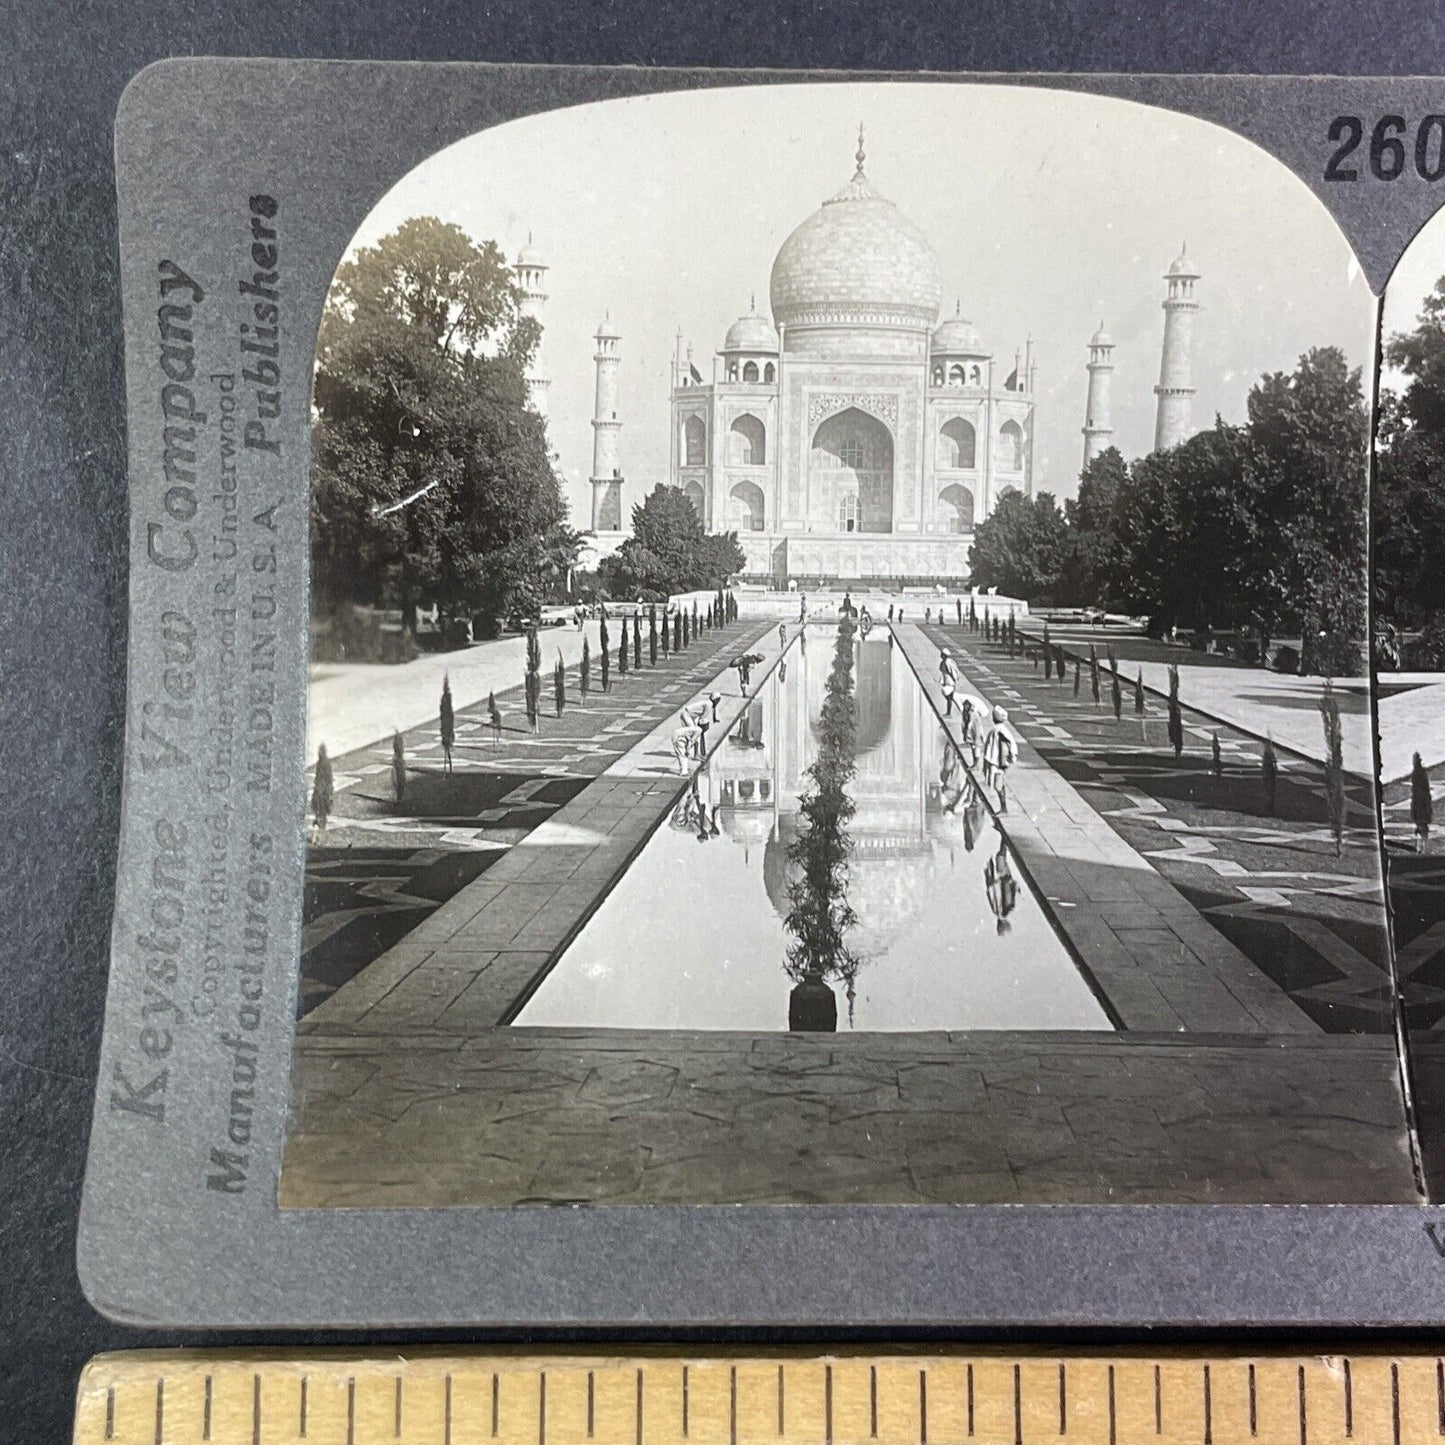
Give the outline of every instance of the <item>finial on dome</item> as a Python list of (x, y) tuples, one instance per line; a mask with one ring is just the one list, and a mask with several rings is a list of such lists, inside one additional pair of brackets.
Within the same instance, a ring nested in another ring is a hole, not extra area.
[(865, 150), (865, 133), (863, 124), (860, 120), (858, 135), (858, 148), (855, 156), (857, 167), (857, 174), (861, 176), (864, 172), (865, 161), (866, 157)]

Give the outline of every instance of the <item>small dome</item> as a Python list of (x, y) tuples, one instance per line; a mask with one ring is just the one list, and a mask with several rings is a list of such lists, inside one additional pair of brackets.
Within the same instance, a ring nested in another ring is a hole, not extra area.
[(515, 265), (520, 268), (524, 266), (539, 269), (548, 269), (539, 251), (532, 243), (529, 236), (529, 241), (518, 253)]
[(754, 304), (749, 313), (735, 321), (727, 332), (723, 348), (724, 352), (763, 352), (776, 353), (779, 348), (778, 336), (772, 323), (768, 318), (758, 315)]
[(1089, 346), (1094, 347), (1112, 347), (1114, 343), (1111, 337), (1104, 327), (1102, 321), (1100, 326), (1090, 339)]
[(1195, 279), (1199, 279), (1199, 273), (1187, 257), (1187, 244), (1178, 256), (1170, 266), (1167, 275), (1171, 278), (1179, 277)]
[(988, 352), (976, 327), (969, 321), (957, 314), (937, 326), (932, 335), (931, 349), (934, 355), (962, 355), (976, 357), (989, 357)]
[(857, 169), (851, 181), (796, 228), (780, 247), (771, 272), (770, 299), (775, 320), (782, 325), (880, 318), (911, 328), (929, 328), (937, 318), (941, 290), (938, 257), (923, 231), (873, 188), (865, 173), (861, 138)]
[(596, 339), (620, 339), (620, 334), (613, 323), (610, 322), (610, 313), (600, 322), (595, 335)]

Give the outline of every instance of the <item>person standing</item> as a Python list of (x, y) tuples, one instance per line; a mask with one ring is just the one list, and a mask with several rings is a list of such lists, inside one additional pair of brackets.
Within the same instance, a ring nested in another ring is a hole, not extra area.
[(1007, 813), (1007, 773), (1018, 757), (1018, 740), (1008, 725), (1008, 712), (1000, 706), (995, 706), (992, 715), (992, 726), (983, 742), (983, 759), (986, 785), (994, 787), (998, 795), (1000, 813)]
[(781, 650), (786, 650), (787, 644), (787, 634), (786, 623), (780, 621), (778, 627), (779, 645)]
[(956, 686), (958, 679), (958, 672), (956, 663), (952, 656), (951, 649), (946, 646), (940, 649), (939, 660), (940, 683), (951, 682)]
[(800, 593), (799, 627), (806, 625), (808, 604), (806, 593)]
[(888, 620), (890, 624), (895, 620), (895, 604), (890, 603), (888, 611)]

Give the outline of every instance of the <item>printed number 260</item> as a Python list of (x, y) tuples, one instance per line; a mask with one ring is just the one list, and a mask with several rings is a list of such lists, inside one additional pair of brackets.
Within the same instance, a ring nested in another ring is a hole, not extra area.
[[(1369, 173), (1377, 179), (1391, 181), (1400, 177), (1406, 169), (1409, 122), (1400, 115), (1386, 115), (1379, 118), (1370, 132), (1368, 152)], [(1413, 157), (1415, 171), (1426, 182), (1435, 182), (1445, 178), (1445, 114), (1428, 114), (1420, 121), (1414, 132)], [(1325, 167), (1324, 178), (1331, 181), (1355, 181), (1361, 178), (1358, 166), (1347, 162), (1364, 140), (1364, 124), (1359, 116), (1346, 115), (1335, 117), (1329, 128), (1326, 139), (1338, 145)]]

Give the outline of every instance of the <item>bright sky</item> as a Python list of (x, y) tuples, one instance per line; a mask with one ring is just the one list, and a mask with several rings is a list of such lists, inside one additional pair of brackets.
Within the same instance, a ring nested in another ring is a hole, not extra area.
[(869, 178), (928, 234), (940, 256), (947, 316), (957, 297), (1007, 371), (1030, 333), (1038, 363), (1037, 486), (1067, 497), (1076, 491), (1086, 386), (1087, 341), (1102, 317), (1117, 343), (1113, 401), (1117, 445), (1130, 457), (1151, 447), (1162, 324), (1163, 273), (1185, 242), (1202, 275), (1195, 345), (1196, 423), (1243, 419), (1246, 393), (1262, 372), (1290, 368), (1310, 345), (1338, 344), (1356, 366), (1373, 351), (1374, 300), (1340, 231), (1305, 186), (1253, 145), (1207, 123), (1117, 100), (1030, 88), (906, 82), (759, 86), (615, 100), (519, 120), (456, 143), (414, 169), (377, 204), (354, 243), (369, 244), (413, 215), (437, 215), (515, 254), (529, 236), (551, 268), (545, 324), (552, 439), (578, 524), (587, 524), (596, 325), (607, 311), (622, 334), (622, 451), (628, 509), (667, 474), (669, 364), (679, 326), (705, 378), (727, 328), (755, 295), (766, 309), (771, 263), (786, 235), (851, 177), (859, 121), (866, 123)]
[[(1383, 301), (1382, 336), (1387, 339), (1394, 334), (1410, 330), (1415, 326), (1423, 301), (1433, 290), (1437, 281), (1445, 277), (1445, 208), (1441, 208), (1420, 230), (1402, 255), (1388, 281)], [(1381, 384), (1400, 391), (1408, 378), (1390, 368), (1384, 368)]]

